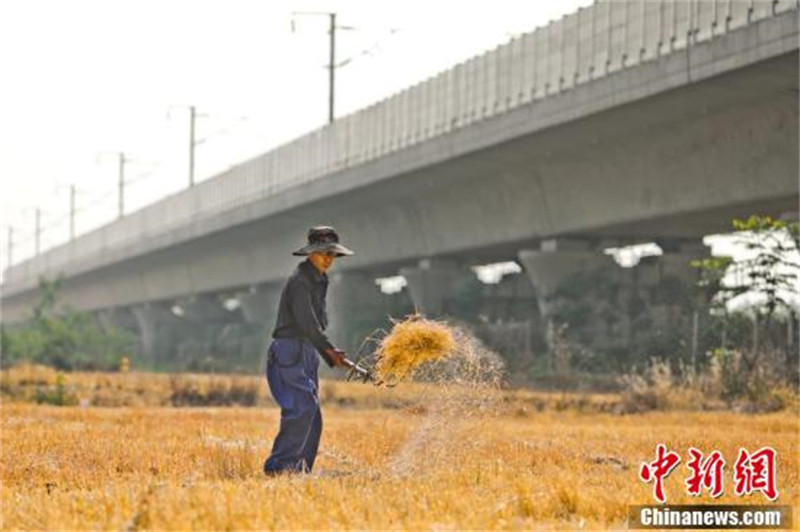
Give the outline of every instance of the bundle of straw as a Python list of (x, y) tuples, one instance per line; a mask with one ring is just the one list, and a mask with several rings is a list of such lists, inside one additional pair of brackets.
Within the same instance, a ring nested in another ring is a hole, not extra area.
[(395, 321), (391, 332), (383, 338), (377, 351), (378, 358), (375, 370), (376, 376), (384, 381), (394, 380), (398, 381), (411, 377), (416, 369), (427, 362), (436, 361), (452, 355), (456, 347), (456, 343), (451, 330), (445, 323), (427, 319), (417, 314), (412, 315), (401, 321)]

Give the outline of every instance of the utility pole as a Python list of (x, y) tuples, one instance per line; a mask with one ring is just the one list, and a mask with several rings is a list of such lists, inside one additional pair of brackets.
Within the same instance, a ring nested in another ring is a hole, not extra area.
[(70, 206), (69, 210), (70, 214), (70, 240), (73, 240), (75, 236), (75, 226), (76, 204), (76, 189), (74, 184), (70, 184)]
[(125, 211), (125, 188), (126, 182), (125, 175), (126, 165), (130, 163), (136, 163), (137, 161), (126, 156), (125, 152), (121, 151), (117, 152), (104, 152), (98, 153), (96, 159), (98, 163), (103, 155), (112, 155), (117, 158), (118, 174), (117, 180), (118, 196), (118, 220), (123, 218)]
[(209, 115), (198, 113), (195, 105), (170, 105), (167, 112), (167, 119), (171, 118), (173, 108), (184, 107), (188, 109), (189, 115), (188, 169), (189, 187), (193, 187), (195, 183), (195, 159), (196, 147), (206, 139), (196, 139), (196, 124), (198, 118), (206, 117)]
[[(335, 103), (335, 80), (336, 58), (335, 50), (336, 48), (336, 33), (337, 29), (343, 29), (347, 30), (356, 28), (341, 26), (337, 26), (336, 21), (337, 14), (332, 12), (293, 12), (291, 16), (327, 16), (329, 19), (329, 62), (327, 67), (329, 70), (329, 96), (328, 123), (333, 123), (334, 119)], [(294, 19), (292, 19), (292, 31), (294, 31)]]
[(8, 226), (8, 235), (7, 248), (8, 252), (7, 254), (8, 258), (6, 267), (12, 266), (13, 262), (13, 234), (14, 230), (13, 226)]
[(35, 255), (38, 256), (40, 252), (40, 245), (41, 223), (41, 209), (36, 207), (35, 212), (35, 233), (34, 237), (35, 243)]
[(329, 13), (330, 28), (329, 29), (329, 124), (334, 122), (334, 111), (335, 79), (335, 46), (336, 24), (336, 13)]
[(190, 126), (189, 130), (190, 134), (189, 143), (189, 188), (194, 186), (195, 149), (196, 145), (195, 138), (196, 112), (196, 107), (193, 105), (189, 107)]
[(119, 152), (118, 157), (118, 219), (121, 219), (124, 215), (124, 188), (125, 182), (124, 175), (126, 159), (124, 153), (125, 152)]

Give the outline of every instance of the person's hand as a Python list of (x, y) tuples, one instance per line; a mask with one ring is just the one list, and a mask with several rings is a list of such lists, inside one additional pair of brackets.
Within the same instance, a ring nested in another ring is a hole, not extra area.
[(346, 355), (345, 351), (333, 348), (328, 348), (325, 352), (329, 359), (333, 363), (333, 367), (341, 367), (346, 366), (345, 359), (346, 361)]

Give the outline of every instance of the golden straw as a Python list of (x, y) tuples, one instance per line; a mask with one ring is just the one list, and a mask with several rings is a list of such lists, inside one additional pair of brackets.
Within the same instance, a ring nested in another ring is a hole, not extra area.
[(397, 321), (389, 334), (382, 340), (378, 349), (378, 359), (375, 370), (377, 377), (383, 380), (401, 380), (411, 377), (416, 369), (425, 363), (442, 359), (453, 354), (456, 344), (450, 328), (442, 322), (426, 319), (419, 315), (412, 315), (401, 321)]

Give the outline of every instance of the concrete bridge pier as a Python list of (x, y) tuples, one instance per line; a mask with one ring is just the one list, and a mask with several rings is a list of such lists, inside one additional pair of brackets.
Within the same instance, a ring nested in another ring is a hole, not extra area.
[[(584, 334), (589, 331), (595, 345), (620, 346), (629, 345), (639, 335), (650, 335), (659, 330), (672, 332), (686, 329), (686, 308), (691, 305), (694, 294), (694, 286), (699, 277), (699, 271), (690, 264), (692, 260), (709, 256), (709, 250), (700, 240), (659, 242), (663, 255), (643, 257), (634, 267), (623, 268), (616, 263), (611, 255), (605, 254), (591, 243), (566, 239), (543, 241), (539, 249), (528, 249), (519, 251), (519, 260), (534, 286), (543, 328), (548, 344), (552, 345), (552, 317), (554, 311), (552, 297), (564, 280), (579, 272), (600, 272), (596, 282), (610, 282), (607, 301), (597, 301), (613, 309), (614, 321), (604, 324), (600, 315), (596, 315), (585, 325)], [(634, 325), (637, 319), (645, 315), (647, 326), (641, 329)], [(590, 290), (586, 298), (602, 298), (603, 291)]]
[(177, 301), (176, 304), (181, 310), (183, 318), (190, 321), (201, 324), (216, 323), (222, 323), (236, 321), (239, 315), (237, 310), (232, 311), (225, 308), (222, 300), (217, 295), (201, 294)]
[(480, 313), (490, 322), (512, 322), (520, 320), (538, 320), (538, 305), (536, 299), (536, 293), (528, 275), (524, 271), (505, 275), (495, 284), (484, 284), (482, 288)]
[(700, 275), (700, 271), (691, 265), (691, 261), (711, 257), (710, 248), (703, 243), (702, 239), (688, 241), (684, 241), (672, 244), (668, 243), (660, 243), (663, 253), (658, 262), (659, 266), (659, 281), (667, 276), (674, 276), (688, 283), (696, 283), (699, 279)]
[[(580, 272), (600, 271), (608, 272), (613, 279), (622, 274), (622, 268), (614, 261), (613, 257), (595, 249), (589, 242), (563, 239), (542, 241), (539, 249), (523, 249), (518, 252), (519, 261), (534, 287), (539, 313), (540, 334), (547, 348), (552, 352), (556, 340), (553, 316), (554, 311), (552, 298), (563, 281), (571, 276)], [(599, 320), (592, 320), (589, 326), (596, 341), (603, 342), (608, 339), (610, 331), (605, 330)], [(621, 316), (621, 321), (616, 324), (616, 330), (610, 335), (615, 338), (628, 338), (630, 330), (630, 323), (626, 316)], [(551, 363), (555, 368), (556, 362), (551, 359)]]
[(138, 323), (131, 309), (127, 307), (114, 307), (93, 311), (92, 316), (96, 324), (102, 329), (106, 331), (115, 328), (138, 333), (139, 327)]
[(701, 274), (700, 270), (692, 265), (692, 261), (710, 257), (710, 249), (699, 240), (693, 241), (686, 241), (678, 243), (659, 243), (663, 253), (659, 256), (642, 257), (637, 265), (628, 269), (623, 269), (624, 273), (622, 279), (625, 288), (630, 294), (641, 298), (649, 305), (663, 305), (667, 301), (673, 301), (667, 304), (677, 304), (676, 298), (681, 296), (692, 297)]
[(175, 355), (180, 364), (197, 365), (212, 364), (222, 364), (222, 358), (230, 359), (238, 350), (238, 341), (242, 333), (240, 325), (244, 324), (240, 308), (228, 309), (225, 304), (227, 297), (226, 293), (197, 294), (178, 300), (175, 305), (180, 316), (180, 334), (175, 343), (176, 351)]
[(601, 268), (619, 268), (612, 257), (592, 249), (588, 242), (558, 239), (560, 240), (546, 240), (542, 242), (539, 249), (523, 249), (518, 252), (519, 261), (534, 287), (540, 314), (544, 325), (549, 321), (551, 308), (550, 299), (555, 292), (562, 280), (578, 272)]
[(282, 288), (278, 283), (251, 286), (247, 291), (237, 292), (236, 297), (240, 306), (242, 318), (249, 323), (263, 325), (271, 331), (274, 327), (277, 316), (278, 307)]
[(261, 365), (266, 359), (266, 355), (276, 322), (282, 285), (278, 283), (253, 285), (246, 291), (238, 292), (235, 297), (238, 301), (241, 315), (245, 322), (249, 325), (248, 329), (253, 336), (248, 340), (252, 346), (253, 352), (257, 352)]
[(182, 322), (171, 310), (173, 304), (162, 302), (148, 302), (140, 305), (133, 306), (131, 310), (137, 324), (139, 340), (139, 358), (144, 362), (152, 365), (160, 359), (163, 360), (174, 352), (176, 331)]
[(474, 273), (466, 266), (455, 261), (439, 259), (422, 259), (416, 267), (405, 267), (400, 270), (400, 275), (405, 277), (412, 302), (419, 312), (432, 317), (443, 314), (447, 309), (448, 299), (457, 298), (472, 286), (479, 282)]
[(327, 333), (336, 346), (348, 351), (354, 356), (364, 340), (368, 336), (378, 327), (384, 327), (389, 313), (390, 298), (383, 294), (373, 275), (364, 271), (329, 272), (329, 284), (326, 301), (329, 322)]

